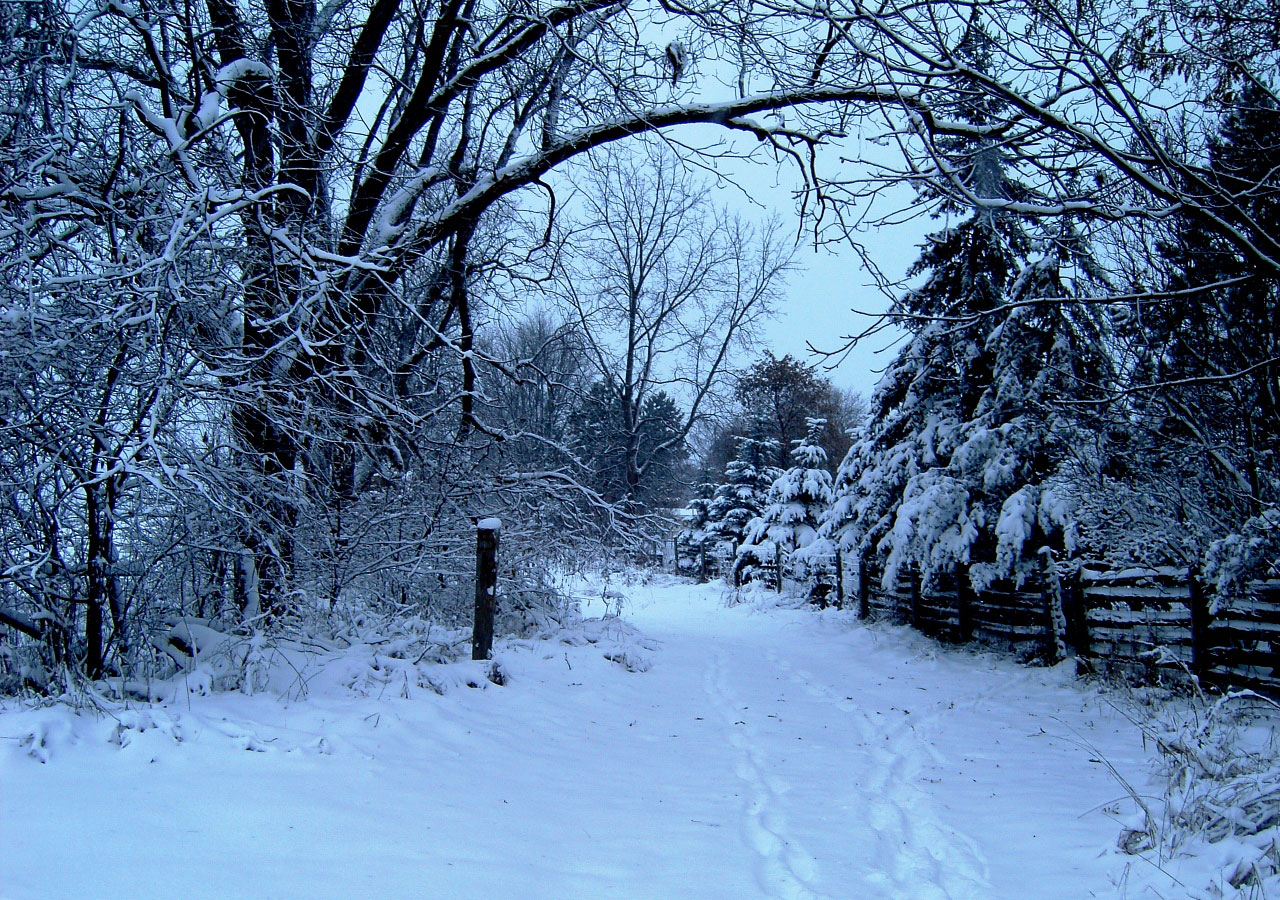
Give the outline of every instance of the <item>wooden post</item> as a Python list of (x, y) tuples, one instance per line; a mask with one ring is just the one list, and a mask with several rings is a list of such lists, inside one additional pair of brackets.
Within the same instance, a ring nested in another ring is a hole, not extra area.
[(973, 638), (973, 592), (968, 567), (964, 566), (957, 568), (955, 575), (955, 587), (957, 614), (957, 641), (963, 643), (970, 642)]
[(1088, 629), (1088, 610), (1082, 577), (1083, 567), (1076, 569), (1075, 574), (1063, 588), (1063, 611), (1066, 624), (1066, 642), (1073, 649), (1078, 660), (1091, 656), (1091, 640)]
[(487, 518), (476, 523), (476, 559), (475, 604), (473, 631), (473, 660), (485, 660), (490, 658), (492, 651), (496, 602), (497, 554), (501, 521), (496, 518)]
[(867, 567), (865, 557), (860, 551), (857, 555), (856, 573), (858, 584), (858, 617), (863, 620), (870, 618), (869, 591)]
[(700, 558), (699, 583), (706, 583), (708, 580), (708, 566), (706, 541), (705, 536), (700, 546)]
[(1051, 548), (1045, 547), (1040, 550), (1041, 558), (1042, 596), (1045, 619), (1044, 623), (1045, 633), (1044, 651), (1046, 660), (1051, 665), (1055, 665), (1065, 657), (1064, 633), (1065, 627), (1061, 588)]
[(1213, 667), (1211, 639), (1211, 629), (1212, 619), (1207, 595), (1194, 567), (1189, 567), (1188, 572), (1189, 601), (1191, 616), (1192, 652), (1192, 670), (1196, 677), (1203, 679)]
[(914, 570), (909, 573), (910, 597), (909, 624), (914, 628), (919, 630), (919, 616), (918, 612), (920, 603), (921, 589), (921, 577), (919, 573)]
[(775, 566), (776, 570), (775, 581), (776, 592), (780, 594), (783, 592), (783, 552), (781, 543), (775, 542)]
[(836, 607), (843, 610), (845, 602), (845, 589), (842, 556), (842, 552), (837, 546), (835, 554), (836, 586)]

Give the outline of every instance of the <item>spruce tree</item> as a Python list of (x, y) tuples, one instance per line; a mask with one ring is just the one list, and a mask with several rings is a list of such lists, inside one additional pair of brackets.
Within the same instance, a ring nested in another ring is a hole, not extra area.
[[(1149, 305), (1131, 319), (1130, 336), (1139, 349), (1134, 379), (1143, 389), (1134, 396), (1133, 416), (1147, 428), (1135, 443), (1133, 456), (1142, 461), (1127, 474), (1144, 484), (1149, 506), (1144, 544), (1167, 543), (1163, 561), (1191, 562), (1208, 551), (1207, 564), (1224, 587), (1247, 572), (1275, 565), (1276, 528), (1280, 515), (1280, 349), (1280, 282), (1262, 274), (1231, 243), (1199, 225), (1190, 214), (1178, 219), (1158, 250), (1167, 268), (1164, 282), (1171, 299)], [(1248, 81), (1208, 145), (1208, 171), (1197, 177), (1196, 194), (1246, 231), (1280, 234), (1280, 108), (1270, 88)]]
[(831, 474), (827, 470), (826, 452), (821, 445), (826, 427), (825, 419), (807, 419), (807, 433), (792, 450), (794, 465), (779, 476), (770, 488), (765, 509), (748, 524), (742, 545), (738, 552), (738, 566), (771, 562), (775, 559), (775, 548), (781, 548), (785, 565), (791, 565), (799, 578), (807, 575), (809, 567), (806, 559), (796, 560), (797, 552), (809, 547), (817, 538), (821, 515), (831, 503), (833, 498)]
[(678, 572), (700, 572), (703, 549), (711, 539), (710, 530), (712, 523), (710, 512), (715, 486), (704, 482), (698, 486), (698, 495), (689, 501), (686, 507), (687, 513), (684, 526), (678, 533), (676, 538), (677, 568)]
[[(940, 201), (939, 216), (966, 216), (928, 237), (909, 275), (925, 277), (921, 286), (904, 294), (895, 309), (909, 338), (884, 376), (872, 400), (872, 421), (866, 437), (853, 446), (837, 473), (837, 498), (823, 520), (822, 534), (843, 549), (882, 554), (887, 584), (905, 567), (919, 570), (927, 583), (942, 572), (963, 568), (978, 589), (1001, 577), (1023, 578), (1035, 564), (1035, 550), (1047, 543), (1071, 551), (1075, 535), (1070, 492), (1059, 484), (1074, 425), (1056, 404), (1064, 393), (1077, 398), (1107, 381), (1103, 320), (1087, 306), (1063, 301), (1086, 290), (1079, 284), (1099, 277), (1085, 242), (1064, 223), (1048, 234), (1010, 206), (1033, 195), (1018, 181), (994, 138), (956, 139), (943, 147), (961, 189)], [(989, 61), (990, 39), (975, 25), (959, 51), (978, 69)], [(956, 115), (978, 126), (993, 120), (992, 100), (957, 108)], [(963, 196), (975, 200), (965, 209)]]
[[(776, 455), (775, 442), (759, 436), (750, 436), (739, 439), (736, 457), (726, 466), (724, 482), (716, 488), (709, 507), (708, 536), (715, 541), (731, 543), (734, 553), (743, 540), (748, 523), (763, 510), (769, 488), (781, 471), (768, 463)], [(763, 429), (753, 428), (753, 435), (760, 435)]]
[[(1278, 501), (1280, 430), (1280, 282), (1260, 276), (1228, 242), (1184, 216), (1160, 250), (1170, 266), (1168, 290), (1195, 297), (1161, 303), (1142, 318), (1146, 339), (1154, 350), (1151, 376), (1156, 386), (1158, 419), (1152, 427), (1166, 446), (1178, 450), (1164, 458), (1167, 473), (1195, 483), (1217, 519), (1236, 524)], [(1227, 208), (1270, 234), (1280, 234), (1280, 110), (1272, 93), (1250, 81), (1209, 146), (1208, 193), (1231, 199)]]

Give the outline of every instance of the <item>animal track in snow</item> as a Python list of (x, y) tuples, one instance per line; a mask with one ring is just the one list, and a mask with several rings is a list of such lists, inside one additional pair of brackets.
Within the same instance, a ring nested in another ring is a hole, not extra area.
[(847, 714), (861, 740), (861, 746), (853, 747), (848, 766), (856, 779), (865, 824), (869, 826), (874, 846), (867, 854), (868, 865), (877, 869), (863, 876), (881, 896), (895, 898), (965, 898), (989, 896), (986, 862), (974, 840), (939, 821), (918, 781), (924, 756), (937, 753), (916, 735), (916, 727), (939, 715), (941, 711), (896, 722), (868, 715), (857, 702), (822, 683), (815, 675), (792, 665), (771, 648), (766, 651), (766, 660), (812, 697)]
[(758, 883), (766, 894), (779, 900), (814, 900), (827, 896), (816, 889), (817, 868), (813, 859), (790, 834), (780, 798), (790, 788), (785, 781), (772, 772), (761, 744), (752, 726), (735, 716), (743, 706), (725, 678), (723, 655), (715, 654), (704, 675), (704, 689), (729, 730), (729, 741), (738, 754), (734, 772), (747, 787), (743, 821), (743, 838), (759, 858), (756, 873)]

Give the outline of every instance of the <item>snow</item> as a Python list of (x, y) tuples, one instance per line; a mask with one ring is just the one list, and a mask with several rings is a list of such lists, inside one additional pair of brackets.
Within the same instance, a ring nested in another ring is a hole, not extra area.
[(292, 687), (255, 693), (187, 691), (180, 678), (162, 690), (166, 702), (120, 705), (108, 714), (10, 704), (0, 717), (0, 895), (10, 900), (50, 897), (289, 897), (754, 898), (1085, 898), (1158, 883), (1163, 896), (1183, 895), (1153, 866), (1115, 849), (1120, 817), (1134, 813), (1111, 770), (1142, 786), (1147, 758), (1140, 731), (1062, 668), (1027, 668), (984, 654), (944, 649), (906, 629), (861, 625), (846, 612), (788, 608), (761, 591), (730, 607), (725, 588), (658, 578), (611, 594), (593, 585), (584, 611), (623, 610), (540, 639), (499, 641), (493, 663), (431, 664), (388, 658), (386, 646), (333, 654), (290, 676)]
[(490, 517), (479, 520), (475, 526), (476, 530), (481, 531), (501, 531), (501, 519), (494, 517)]

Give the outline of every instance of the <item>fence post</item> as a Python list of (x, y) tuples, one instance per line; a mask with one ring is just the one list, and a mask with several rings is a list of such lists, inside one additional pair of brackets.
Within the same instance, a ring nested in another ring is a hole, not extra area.
[(908, 574), (910, 589), (910, 598), (909, 623), (913, 629), (919, 630), (919, 609), (921, 593), (921, 576), (919, 572), (913, 570)]
[(783, 592), (783, 552), (781, 542), (775, 542), (775, 582), (776, 592), (780, 594)]
[(476, 523), (476, 558), (475, 603), (472, 646), (472, 660), (484, 660), (490, 658), (492, 650), (496, 601), (497, 553), (501, 521), (496, 518), (487, 518)]
[(1082, 575), (1084, 566), (1078, 566), (1067, 587), (1063, 591), (1063, 610), (1066, 627), (1066, 642), (1074, 651), (1077, 658), (1084, 659), (1091, 655), (1091, 640), (1088, 629), (1088, 610)]
[(842, 552), (838, 546), (835, 553), (836, 583), (836, 605), (838, 609), (843, 609), (845, 602), (845, 593), (844, 578), (842, 556)]
[(1053, 557), (1052, 548), (1044, 547), (1040, 549), (1041, 561), (1042, 593), (1045, 619), (1045, 656), (1050, 665), (1058, 664), (1066, 655), (1064, 640), (1065, 620), (1063, 611), (1061, 587)]
[(856, 560), (857, 564), (856, 571), (858, 586), (858, 618), (864, 620), (870, 618), (869, 592), (867, 566), (864, 554), (859, 550)]
[(704, 536), (700, 546), (700, 552), (699, 583), (706, 583), (708, 580), (708, 568), (706, 538)]
[(1189, 601), (1191, 616), (1192, 648), (1192, 670), (1196, 677), (1202, 679), (1208, 674), (1212, 667), (1211, 625), (1212, 621), (1207, 594), (1194, 566), (1188, 568)]
[(973, 593), (968, 568), (963, 566), (956, 569), (955, 575), (956, 581), (955, 586), (957, 613), (958, 642), (967, 643), (973, 639), (973, 624), (972, 607)]

